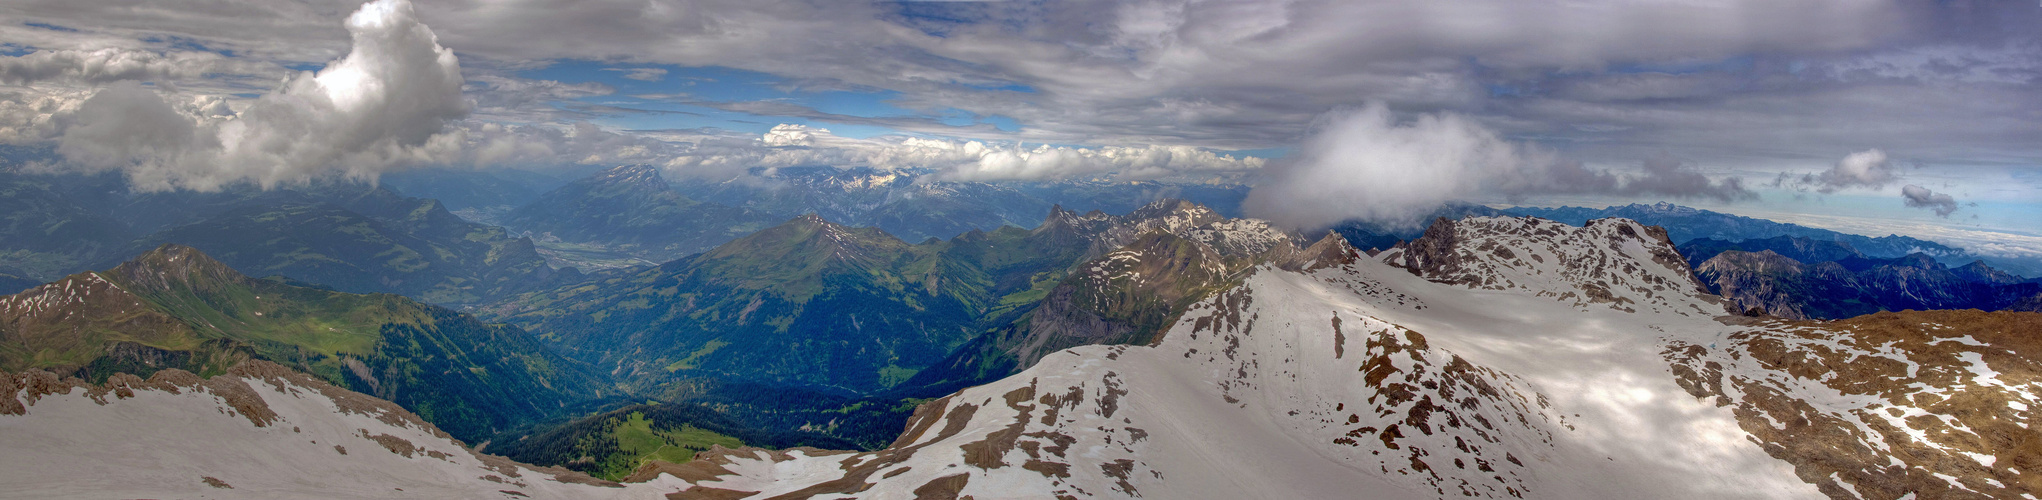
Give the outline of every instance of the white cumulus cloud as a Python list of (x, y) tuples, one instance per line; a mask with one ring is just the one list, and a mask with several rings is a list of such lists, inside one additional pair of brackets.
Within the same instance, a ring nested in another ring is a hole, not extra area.
[(461, 93), (463, 80), (454, 52), (439, 45), (433, 32), (420, 22), (409, 1), (379, 0), (363, 6), (345, 21), (353, 45), (351, 52), (316, 72), (302, 72), (253, 102), (237, 115), (223, 116), (219, 107), (176, 109), (150, 89), (131, 82), (112, 85), (85, 102), (60, 135), (58, 151), (68, 163), (93, 170), (118, 169), (124, 171), (138, 189), (216, 189), (226, 184), (251, 180), (266, 187), (330, 174), (366, 179), (395, 166), (438, 160), (458, 151), (463, 139), (447, 132), (448, 123), (465, 117), (471, 106)]
[(1828, 169), (1818, 173), (1803, 174), (1797, 177), (1783, 173), (1774, 185), (1781, 187), (1789, 187), (1804, 191), (1812, 187), (1820, 193), (1827, 194), (1843, 189), (1854, 188), (1878, 189), (1901, 179), (1902, 174), (1886, 153), (1879, 149), (1870, 149), (1849, 154)]
[(937, 170), (936, 180), (1034, 180), (1102, 176), (1124, 179), (1151, 179), (1190, 174), (1247, 172), (1263, 167), (1264, 159), (1236, 156), (1188, 146), (1107, 146), (1085, 147), (1045, 145), (1026, 146), (1020, 143), (895, 136), (855, 139), (832, 134), (828, 129), (795, 124), (779, 124), (755, 140), (730, 137), (696, 138), (693, 149), (677, 156), (666, 164), (683, 175), (728, 175), (750, 167), (827, 166), (865, 166), (884, 169), (915, 168)]
[(1244, 204), (1250, 215), (1297, 227), (1323, 227), (1354, 218), (1407, 226), (1447, 202), (1475, 198), (1512, 198), (1540, 194), (1649, 194), (1680, 198), (1705, 198), (1729, 201), (1755, 198), (1737, 178), (1713, 180), (1684, 163), (1662, 155), (1645, 160), (1636, 174), (1592, 169), (1537, 146), (1508, 140), (1470, 117), (1448, 112), (1423, 114), (1402, 122), (1383, 102), (1373, 102), (1360, 109), (1325, 116), (1293, 156), (1269, 166)]

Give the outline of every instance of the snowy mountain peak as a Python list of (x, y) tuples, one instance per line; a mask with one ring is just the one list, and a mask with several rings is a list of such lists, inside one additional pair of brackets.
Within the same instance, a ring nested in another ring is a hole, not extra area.
[(1605, 303), (1610, 308), (1629, 312), (1648, 311), (1715, 316), (1724, 314), (1724, 308), (1701, 286), (1662, 229), (1619, 218), (1595, 219), (1580, 227), (1533, 217), (1468, 217), (1458, 221), (1440, 218), (1419, 238), (1399, 245), (1376, 256), (1379, 261), (1405, 269), (1428, 280), (1480, 289), (1522, 291), (1580, 306)]

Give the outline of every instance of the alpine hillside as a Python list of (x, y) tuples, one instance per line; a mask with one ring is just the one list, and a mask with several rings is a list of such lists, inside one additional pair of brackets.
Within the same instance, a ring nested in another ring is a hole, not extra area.
[(552, 415), (568, 405), (612, 393), (602, 381), (516, 327), (486, 324), (462, 313), (388, 294), (357, 295), (248, 277), (190, 247), (166, 245), (106, 271), (81, 273), (0, 299), (0, 370), (42, 369), (99, 382), (120, 373), (142, 376), (174, 368), (210, 377), (249, 359), (267, 360), (309, 373), (329, 382), (397, 402), (457, 436), (472, 440)]

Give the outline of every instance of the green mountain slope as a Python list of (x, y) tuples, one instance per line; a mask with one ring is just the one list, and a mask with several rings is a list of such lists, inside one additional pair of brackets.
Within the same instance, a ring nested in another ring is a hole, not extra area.
[(502, 436), (487, 450), (522, 462), (560, 466), (610, 480), (619, 480), (651, 461), (682, 463), (690, 461), (696, 453), (718, 446), (729, 448), (748, 446), (783, 448), (799, 446), (838, 449), (854, 447), (853, 443), (806, 432), (763, 432), (744, 427), (725, 415), (699, 405), (666, 403), (634, 405), (585, 417), (534, 432)]
[(544, 345), (518, 328), (484, 323), (458, 312), (389, 294), (355, 295), (250, 278), (190, 247), (166, 245), (107, 271), (81, 273), (0, 300), (0, 370), (39, 368), (74, 372), (96, 381), (119, 371), (142, 375), (173, 366), (204, 375), (216, 374), (242, 359), (257, 358), (285, 364), (343, 386), (396, 402), (463, 439), (474, 439), (553, 415), (571, 403), (607, 394), (603, 384), (580, 367), (548, 351)]
[(1068, 273), (1072, 265), (1089, 257), (1109, 225), (1091, 228), (1052, 221), (1030, 231), (1006, 226), (993, 232), (973, 231), (949, 240), (909, 245), (875, 228), (848, 228), (809, 214), (741, 238), (707, 252), (628, 275), (619, 275), (524, 296), (484, 308), (487, 313), (527, 328), (560, 345), (570, 355), (612, 371), (635, 387), (650, 390), (671, 380), (711, 377), (781, 385), (807, 385), (852, 394), (866, 394), (896, 386), (980, 332), (980, 318), (1031, 306)]
[(509, 320), (538, 331), (573, 355), (616, 373), (643, 388), (671, 378), (697, 376), (729, 377), (795, 385), (810, 384), (857, 392), (875, 390), (903, 379), (969, 337), (976, 312), (988, 301), (989, 279), (980, 271), (945, 258), (934, 245), (911, 246), (875, 229), (842, 227), (814, 217), (804, 217), (742, 238), (703, 254), (632, 274), (521, 298)]

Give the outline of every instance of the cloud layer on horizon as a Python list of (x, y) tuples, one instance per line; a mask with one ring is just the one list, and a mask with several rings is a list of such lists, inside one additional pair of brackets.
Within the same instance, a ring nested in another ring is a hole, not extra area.
[[(1025, 179), (1070, 176), (1164, 177), (1192, 172), (1253, 170), (1255, 160), (1228, 158), (1215, 150), (1297, 147), (1297, 155), (1312, 153), (1332, 111), (1381, 102), (1396, 117), (1450, 117), (1507, 145), (1518, 167), (1450, 167), (1438, 172), (1383, 168), (1441, 193), (1412, 197), (1416, 207), (1442, 196), (1536, 197), (1547, 193), (1687, 196), (1730, 201), (1750, 195), (1734, 178), (1793, 178), (1812, 191), (1887, 189), (1902, 183), (1891, 158), (1906, 158), (1922, 173), (1961, 164), (2029, 169), (2042, 160), (2042, 89), (2042, 6), (2016, 3), (1819, 0), (1804, 2), (1557, 2), (1490, 0), (1459, 2), (1288, 0), (996, 3), (788, 3), (721, 0), (585, 0), (566, 10), (559, 3), (455, 1), (420, 4), (413, 19), (431, 25), (440, 45), (460, 52), (466, 115), (430, 107), (418, 114), (435, 134), (395, 133), (389, 141), (346, 139), (346, 125), (276, 122), (323, 139), (236, 154), (184, 135), (157, 107), (134, 116), (168, 125), (150, 135), (108, 124), (79, 131), (115, 134), (96, 146), (69, 141), (82, 166), (149, 170), (147, 157), (258, 158), (262, 161), (193, 167), (186, 181), (166, 170), (142, 176), (166, 187), (229, 181), (284, 182), (322, 171), (361, 176), (410, 164), (509, 166), (626, 161), (710, 169), (839, 161), (888, 167), (917, 162), (961, 179)], [(289, 69), (316, 66), (362, 50), (358, 36), (339, 20), (360, 8), (360, 0), (279, 3), (233, 0), (172, 7), (139, 0), (24, 0), (0, 6), (2, 42), (0, 90), (0, 144), (48, 144), (82, 119), (88, 97), (105, 95), (94, 107), (147, 104), (146, 96), (118, 82), (137, 80), (206, 136), (217, 123), (245, 120), (296, 82)], [(881, 94), (905, 115), (851, 115), (773, 99), (721, 101), (674, 93), (663, 101), (778, 123), (879, 127), (901, 133), (833, 144), (769, 145), (755, 132), (623, 131), (611, 119), (657, 112), (617, 104), (633, 98), (594, 80), (519, 75), (564, 60), (601, 61), (621, 83), (680, 80), (688, 67), (726, 67), (771, 74), (791, 89)], [(959, 126), (945, 116), (1010, 117), (1019, 127)], [(1293, 158), (1278, 161), (1274, 180), (1331, 163)], [(1945, 185), (1938, 194), (1973, 199), (1973, 191)], [(1405, 212), (1381, 207), (1350, 206), (1356, 214)], [(320, 168), (254, 166), (279, 161)], [(1485, 152), (1462, 152), (1479, 165)]]

